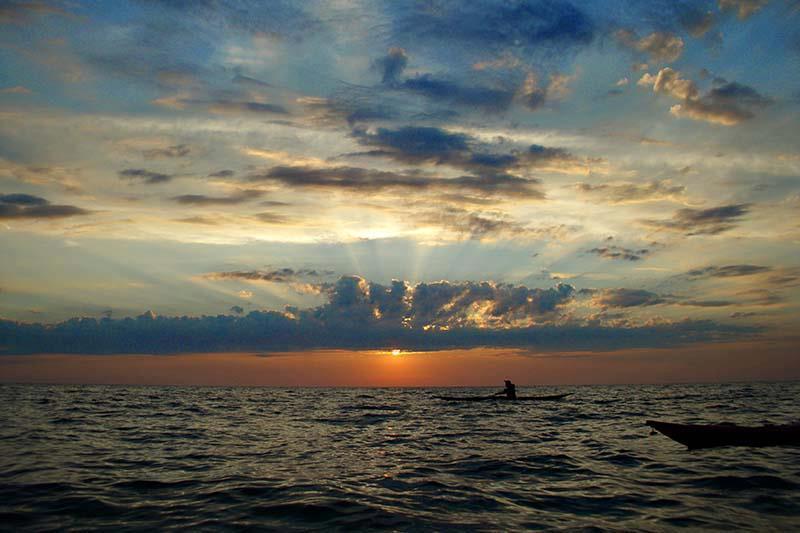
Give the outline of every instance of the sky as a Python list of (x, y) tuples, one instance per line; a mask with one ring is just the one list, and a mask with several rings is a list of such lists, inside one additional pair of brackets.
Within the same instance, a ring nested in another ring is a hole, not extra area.
[[(800, 46), (800, 4), (795, 0), (633, 1), (334, 1), (144, 0), (125, 2), (33, 0), (0, 2), (0, 355), (0, 380), (69, 381), (90, 368), (106, 368), (92, 379), (105, 383), (143, 371), (143, 381), (217, 383), (220, 370), (234, 384), (474, 384), (517, 373), (529, 383), (747, 379), (800, 379)], [(415, 370), (385, 374), (381, 362), (394, 350)], [(171, 363), (144, 354), (172, 355)]]

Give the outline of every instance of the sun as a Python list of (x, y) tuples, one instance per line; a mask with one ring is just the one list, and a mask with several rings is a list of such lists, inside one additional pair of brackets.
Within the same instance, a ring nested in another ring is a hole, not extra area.
[(402, 351), (399, 349), (395, 349), (391, 350), (391, 355), (393, 356), (397, 356), (401, 355)]

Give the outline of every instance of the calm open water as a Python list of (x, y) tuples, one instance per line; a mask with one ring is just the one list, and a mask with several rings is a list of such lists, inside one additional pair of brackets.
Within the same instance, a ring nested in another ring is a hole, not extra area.
[[(645, 418), (693, 422), (726, 420), (740, 423), (785, 422), (800, 418), (800, 383), (763, 384), (523, 388), (520, 394), (575, 393), (572, 398), (554, 403), (446, 403), (429, 398), (443, 389), (307, 389), (97, 386), (0, 386), (0, 528), (8, 530), (102, 530), (192, 528), (231, 530), (253, 528), (284, 530), (382, 528), (401, 530), (495, 529), (571, 529), (594, 526), (605, 529), (658, 531), (681, 527), (723, 529), (783, 530), (800, 528), (800, 448), (724, 448), (692, 452), (661, 435), (648, 436)], [(486, 393), (488, 389), (461, 389), (458, 393)]]

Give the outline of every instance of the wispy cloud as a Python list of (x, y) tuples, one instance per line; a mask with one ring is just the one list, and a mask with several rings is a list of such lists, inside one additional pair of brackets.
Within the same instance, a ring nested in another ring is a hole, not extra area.
[(91, 214), (91, 211), (71, 205), (60, 205), (52, 204), (46, 199), (36, 196), (25, 194), (0, 194), (0, 219), (10, 220), (11, 219), (51, 219), (64, 218)]
[(121, 180), (138, 181), (150, 185), (162, 184), (171, 181), (174, 177), (173, 175), (137, 168), (130, 168), (117, 172)]
[(768, 266), (755, 265), (749, 264), (736, 264), (734, 265), (726, 265), (720, 266), (712, 265), (705, 267), (694, 269), (686, 272), (686, 276), (692, 279), (713, 278), (726, 278), (746, 276), (750, 276), (767, 272), (771, 272), (772, 268)]
[(695, 209), (687, 208), (678, 210), (671, 219), (663, 220), (642, 220), (644, 224), (652, 228), (685, 233), (689, 236), (696, 235), (716, 235), (733, 229), (750, 210), (752, 204), (731, 204), (707, 209)]
[(191, 146), (184, 144), (183, 144), (147, 149), (142, 152), (143, 156), (147, 159), (168, 158), (181, 158), (189, 156), (192, 152)]
[(639, 261), (649, 256), (652, 251), (648, 248), (643, 248), (633, 249), (615, 245), (606, 245), (608, 246), (596, 247), (588, 250), (587, 252), (598, 256), (605, 259), (632, 261)]
[(648, 202), (657, 201), (684, 201), (686, 190), (684, 186), (674, 184), (668, 180), (661, 180), (641, 183), (633, 182), (625, 182), (607, 183), (594, 185), (589, 183), (580, 182), (575, 185), (575, 189), (580, 193), (598, 201), (616, 204)]
[(233, 205), (241, 204), (258, 198), (264, 194), (264, 191), (254, 190), (243, 190), (230, 196), (216, 197), (197, 194), (186, 194), (173, 197), (172, 200), (180, 204), (195, 206)]
[(303, 268), (297, 269), (287, 267), (273, 270), (254, 270), (215, 272), (204, 275), (207, 279), (218, 280), (268, 281), (267, 282), (283, 283), (296, 281), (305, 278), (318, 278), (324, 276), (330, 276), (334, 272), (327, 270), (321, 271), (314, 269)]
[(614, 35), (616, 39), (623, 45), (640, 52), (646, 53), (652, 61), (673, 62), (679, 59), (683, 52), (684, 46), (683, 40), (678, 36), (670, 33), (662, 32), (654, 32), (646, 36), (640, 38), (634, 31), (622, 29), (617, 31)]
[(666, 303), (668, 300), (662, 296), (652, 292), (640, 289), (636, 289), (618, 288), (619, 289), (604, 289), (597, 292), (593, 298), (594, 303), (598, 306), (604, 308), (624, 308), (650, 306)]
[(427, 190), (450, 191), (465, 191), (476, 194), (489, 196), (494, 195), (527, 198), (543, 198), (543, 193), (537, 189), (538, 180), (521, 178), (508, 175), (476, 176), (466, 176), (454, 178), (440, 178), (417, 172), (411, 173), (402, 173), (369, 169), (357, 167), (343, 167), (321, 168), (294, 166), (276, 166), (262, 173), (252, 174), (248, 179), (252, 182), (276, 182), (288, 187), (299, 188), (340, 190), (345, 191), (349, 190), (370, 193), (394, 189), (421, 191)]
[(724, 11), (730, 10), (736, 12), (737, 16), (740, 20), (745, 20), (763, 8), (767, 4), (769, 0), (718, 0), (719, 8)]

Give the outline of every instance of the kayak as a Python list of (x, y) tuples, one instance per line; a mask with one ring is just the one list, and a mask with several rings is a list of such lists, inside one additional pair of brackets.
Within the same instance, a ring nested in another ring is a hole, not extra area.
[(448, 401), (503, 401), (553, 401), (562, 399), (570, 395), (570, 393), (564, 393), (566, 394), (561, 394), (538, 396), (528, 396), (530, 397), (520, 396), (515, 399), (517, 400), (512, 400), (504, 396), (497, 396), (493, 395), (489, 396), (436, 396), (437, 399)]
[(758, 427), (749, 427), (730, 424), (698, 425), (679, 424), (649, 420), (645, 424), (666, 436), (686, 446), (690, 449), (697, 449), (724, 446), (759, 446), (800, 445), (800, 424), (786, 425), (769, 425)]

